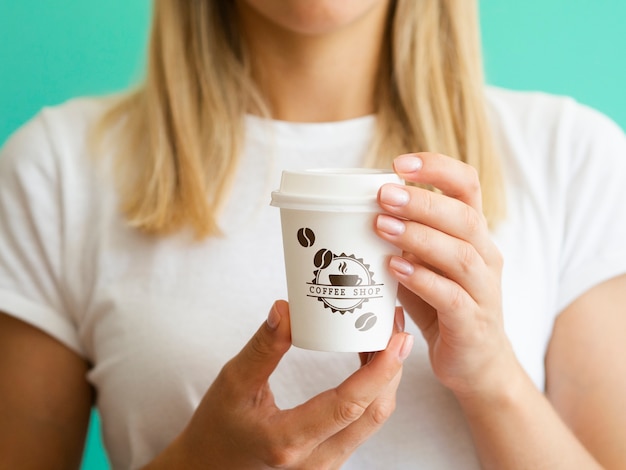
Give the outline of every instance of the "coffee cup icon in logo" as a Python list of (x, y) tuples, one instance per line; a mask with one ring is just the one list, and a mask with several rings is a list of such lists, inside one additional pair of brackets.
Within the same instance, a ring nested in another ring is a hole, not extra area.
[(363, 282), (362, 278), (355, 274), (347, 274), (347, 264), (345, 261), (340, 263), (339, 268), (341, 274), (332, 274), (328, 275), (331, 285), (336, 286), (358, 286)]
[(376, 298), (380, 298), (383, 285), (375, 282), (373, 278), (374, 274), (364, 260), (353, 255), (348, 255), (344, 253), (337, 255), (326, 249), (322, 248), (314, 255), (314, 265), (318, 268), (314, 270), (314, 279), (307, 284), (307, 296), (315, 298), (322, 303), (333, 312), (339, 312), (343, 314), (347, 312), (353, 313), (355, 309), (361, 308), (362, 304)]
[(342, 274), (338, 275), (328, 275), (332, 286), (357, 286), (362, 283), (362, 279), (358, 275), (352, 274)]

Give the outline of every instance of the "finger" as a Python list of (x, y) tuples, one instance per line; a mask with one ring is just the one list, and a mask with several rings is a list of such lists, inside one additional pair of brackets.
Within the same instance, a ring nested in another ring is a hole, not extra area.
[[(403, 285), (422, 299), (436, 310), (439, 327), (443, 326), (453, 330), (462, 331), (464, 325), (469, 326), (473, 325), (474, 318), (472, 313), (476, 311), (477, 305), (467, 292), (459, 286), (456, 282), (418, 264), (407, 263), (405, 267), (399, 269), (394, 274)], [(396, 262), (407, 262), (401, 258)]]
[[(396, 406), (396, 393), (401, 380), (402, 371), (401, 369), (385, 389), (371, 404), (360, 418), (332, 437), (320, 445), (319, 452), (321, 456), (335, 456), (331, 466), (333, 468), (339, 468), (355, 450), (382, 427), (395, 410)], [(327, 468), (327, 465), (320, 465), (322, 467)]]
[[(391, 216), (381, 214), (377, 218), (376, 226), (382, 238), (392, 243), (404, 251), (412, 253), (435, 271), (442, 274), (458, 283), (465, 290), (478, 302), (484, 297), (484, 284), (489, 272), (487, 265), (474, 246), (467, 242), (450, 236), (431, 227), (408, 221), (401, 220)], [(393, 256), (390, 260), (390, 267), (395, 271), (408, 267), (408, 261)]]
[(482, 195), (477, 171), (468, 164), (444, 155), (433, 153), (418, 153), (402, 155), (394, 159), (394, 169), (398, 175), (406, 181), (434, 186), (449, 196), (464, 202), (482, 214)]
[(244, 388), (255, 390), (266, 384), (268, 379), (277, 366), (283, 356), (291, 346), (291, 340), (288, 304), (284, 301), (277, 301), (272, 307), (267, 319), (245, 346), (227, 365)]
[(405, 329), (405, 319), (404, 310), (402, 307), (398, 306), (395, 310), (394, 325), (394, 332), (398, 332), (396, 333), (403, 332)]
[(388, 184), (381, 187), (378, 196), (379, 204), (384, 211), (401, 219), (410, 220), (432, 227), (455, 238), (466, 241), (474, 247), (487, 264), (497, 266), (501, 263), (501, 255), (497, 247), (491, 238), (485, 217), (464, 202), (442, 194), (415, 187)]
[(359, 357), (361, 366), (363, 366), (371, 361), (371, 360), (375, 354), (375, 352), (361, 352), (360, 354), (359, 352)]
[(398, 290), (398, 299), (405, 307), (407, 313), (420, 330), (424, 338), (429, 342), (432, 335), (436, 331), (438, 319), (437, 314), (434, 308), (401, 283)]
[(451, 197), (421, 188), (391, 184), (381, 186), (378, 195), (379, 204), (384, 211), (402, 219), (411, 220), (427, 225), (452, 236), (466, 241), (474, 245), (485, 258), (490, 258), (495, 246), (490, 238), (487, 224), (483, 215), (464, 202)]
[(405, 333), (397, 333), (392, 336), (386, 349), (375, 354), (371, 361), (359, 369), (337, 387), (319, 394), (301, 405), (278, 415), (281, 423), (275, 423), (282, 429), (289, 429), (296, 447), (313, 449), (361, 417), (372, 403), (384, 392), (399, 372), (403, 362), (409, 354), (413, 344), (413, 337)]
[[(394, 319), (393, 332), (396, 333), (403, 332), (405, 328), (405, 320), (404, 311), (402, 307), (399, 306), (395, 308), (394, 315)], [(360, 352), (359, 355), (361, 366), (368, 364), (377, 352)]]

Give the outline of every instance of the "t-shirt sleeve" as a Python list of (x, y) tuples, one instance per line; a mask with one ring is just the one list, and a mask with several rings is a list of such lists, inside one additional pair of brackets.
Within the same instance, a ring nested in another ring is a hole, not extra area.
[(560, 271), (560, 289), (557, 308), (559, 312), (594, 285), (626, 272), (626, 137), (621, 129), (611, 120), (597, 112), (586, 107), (570, 103), (571, 126), (562, 138), (569, 136), (571, 153), (567, 157), (569, 162), (567, 192), (564, 199), (566, 216), (564, 221)]
[(63, 195), (60, 189), (63, 179), (60, 162), (47, 133), (44, 117), (40, 114), (12, 136), (0, 152), (0, 311), (20, 319), (42, 330), (83, 356), (75, 322), (72, 317), (64, 287), (63, 206)]

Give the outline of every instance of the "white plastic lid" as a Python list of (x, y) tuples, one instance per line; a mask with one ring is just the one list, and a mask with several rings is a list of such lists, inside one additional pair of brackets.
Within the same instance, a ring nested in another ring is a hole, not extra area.
[(387, 183), (403, 184), (402, 180), (391, 170), (352, 168), (342, 168), (340, 169), (317, 169), (298, 171), (283, 171), (279, 190), (272, 192), (272, 198), (271, 205), (279, 208), (316, 211), (348, 212), (381, 211), (376, 201), (378, 192), (381, 186)]

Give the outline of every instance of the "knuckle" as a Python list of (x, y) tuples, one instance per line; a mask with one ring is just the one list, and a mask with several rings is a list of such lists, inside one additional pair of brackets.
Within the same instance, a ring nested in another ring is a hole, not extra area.
[(256, 335), (251, 338), (250, 343), (250, 349), (255, 355), (264, 356), (267, 351), (267, 346), (264, 340), (258, 335)]
[(264, 440), (264, 454), (262, 459), (265, 464), (272, 468), (293, 468), (298, 467), (298, 463), (302, 461), (304, 457), (304, 452), (301, 444), (295, 435), (284, 432), (282, 429), (277, 431), (276, 429), (268, 425), (263, 435), (267, 437)]
[(499, 271), (503, 270), (504, 264), (504, 257), (500, 251), (501, 250), (495, 249), (494, 248), (492, 256), (493, 260), (493, 263), (498, 270)]
[(387, 400), (379, 400), (370, 407), (371, 410), (370, 413), (372, 421), (376, 426), (382, 426), (390, 417), (396, 409), (396, 402), (392, 398)]
[(364, 404), (354, 400), (341, 400), (336, 409), (335, 421), (341, 426), (346, 426), (351, 423), (355, 421), (364, 414), (367, 408)]
[(461, 288), (453, 288), (450, 297), (450, 307), (451, 311), (458, 311), (463, 309), (465, 305), (465, 296)]
[(232, 390), (236, 388), (240, 382), (240, 374), (234, 360), (231, 360), (223, 366), (214, 383), (215, 383), (228, 390)]
[(427, 247), (430, 243), (430, 239), (429, 230), (424, 226), (416, 224), (412, 224), (412, 235), (411, 233), (412, 242), (419, 247)]
[(419, 204), (418, 210), (421, 212), (420, 213), (427, 217), (432, 215), (436, 209), (436, 205), (434, 201), (434, 193), (430, 191), (421, 191), (422, 197), (418, 198)]
[(467, 164), (466, 168), (468, 173), (467, 180), (468, 189), (472, 191), (476, 191), (480, 190), (480, 179), (479, 174), (476, 168)]
[(255, 334), (251, 339), (248, 344), (248, 348), (246, 348), (248, 352), (247, 359), (251, 360), (255, 362), (261, 362), (267, 358), (271, 354), (272, 348), (271, 344), (269, 344), (263, 335), (259, 334)]
[(459, 266), (464, 272), (470, 271), (474, 266), (477, 258), (477, 254), (473, 247), (467, 243), (462, 242), (457, 245), (456, 255), (456, 259)]
[(429, 270), (427, 270), (424, 274), (422, 281), (422, 284), (427, 291), (435, 291), (439, 284), (440, 280), (437, 274)]
[(476, 212), (473, 208), (467, 205), (464, 205), (463, 214), (463, 221), (464, 219), (466, 229), (470, 235), (477, 233), (483, 225), (483, 217)]
[(300, 459), (300, 454), (297, 449), (287, 443), (281, 443), (277, 442), (271, 444), (266, 451), (265, 463), (272, 468), (294, 468)]

